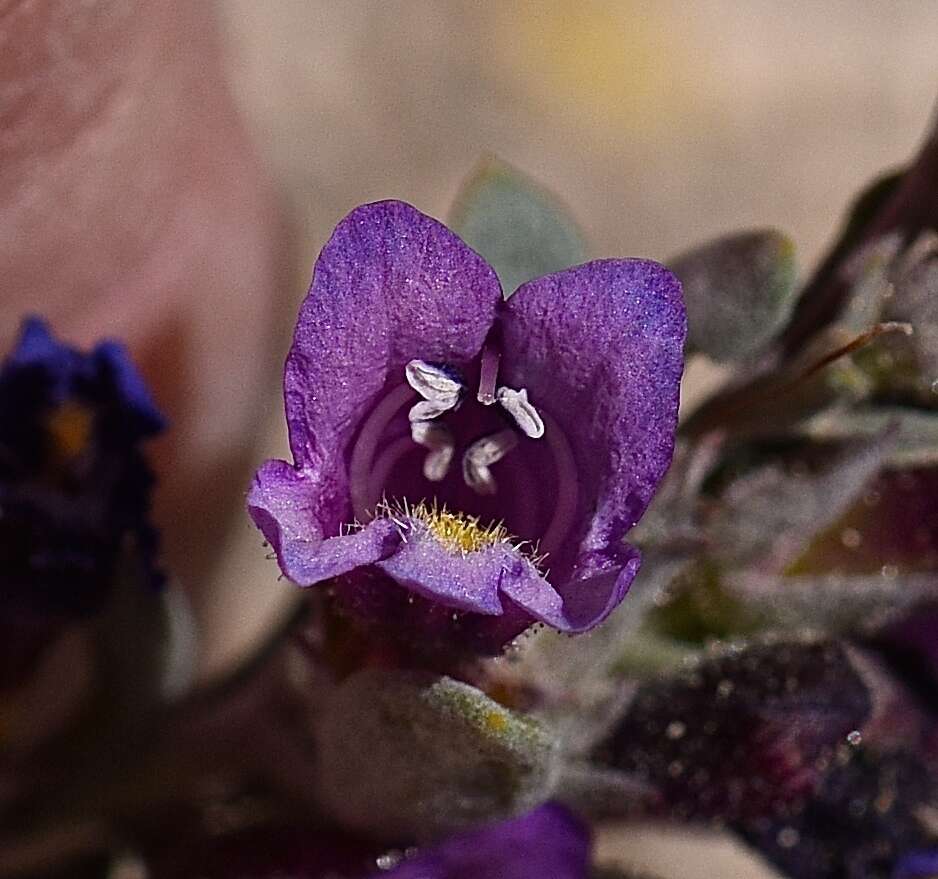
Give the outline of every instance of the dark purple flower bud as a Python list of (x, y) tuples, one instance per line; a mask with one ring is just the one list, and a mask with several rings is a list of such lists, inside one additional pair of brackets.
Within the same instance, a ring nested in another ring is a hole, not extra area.
[(677, 817), (735, 819), (788, 810), (816, 789), (838, 744), (861, 725), (872, 710), (868, 691), (850, 663), (843, 647), (834, 642), (782, 642), (761, 644), (712, 658), (674, 678), (647, 684), (638, 691), (628, 711), (603, 750), (606, 758), (616, 767), (644, 778), (661, 790), (666, 804)]
[[(493, 269), (445, 227), (400, 201), (361, 206), (340, 223), (317, 262), (310, 292), (302, 307), (284, 374), (285, 404), (294, 464), (270, 460), (257, 474), (248, 499), (250, 514), (273, 547), (285, 576), (303, 587), (330, 582), (345, 606), (367, 611), (371, 595), (387, 592), (400, 607), (412, 600), (421, 605), (405, 622), (428, 618), (431, 631), (457, 651), (493, 652), (538, 620), (567, 632), (587, 631), (620, 603), (639, 566), (638, 553), (621, 540), (643, 513), (671, 459), (686, 322), (679, 284), (670, 272), (649, 260), (608, 260), (593, 262), (526, 283), (506, 302)], [(472, 634), (446, 633), (448, 619)]]
[(869, 641), (870, 646), (875, 648), (894, 674), (918, 697), (924, 707), (938, 720), (938, 604), (928, 603), (913, 608), (901, 617), (885, 625)]
[(115, 342), (103, 342), (87, 355), (56, 341), (38, 318), (25, 322), (18, 345), (0, 369), (0, 587), (3, 596), (1, 684), (15, 682), (33, 662), (41, 648), (65, 621), (86, 617), (99, 609), (106, 600), (121, 553), (132, 549), (145, 577), (155, 588), (163, 581), (154, 561), (158, 538), (148, 519), (152, 475), (139, 448), (141, 441), (160, 432), (164, 422), (124, 348)]
[(915, 240), (922, 231), (938, 228), (938, 209), (935, 205), (934, 193), (938, 183), (938, 125), (928, 135), (918, 155), (903, 173), (880, 179), (864, 192), (855, 204), (842, 238), (825, 258), (802, 292), (793, 318), (782, 339), (787, 351), (796, 351), (821, 327), (834, 320), (843, 308), (850, 286), (843, 270), (844, 263), (866, 244), (890, 233), (897, 233), (905, 243)]
[(918, 874), (898, 872), (904, 853), (928, 847), (929, 837), (916, 812), (930, 800), (933, 783), (916, 759), (899, 753), (877, 756), (860, 749), (836, 761), (815, 794), (787, 817), (749, 820), (736, 825), (743, 838), (786, 875), (799, 879), (889, 879), (895, 875), (914, 876)]

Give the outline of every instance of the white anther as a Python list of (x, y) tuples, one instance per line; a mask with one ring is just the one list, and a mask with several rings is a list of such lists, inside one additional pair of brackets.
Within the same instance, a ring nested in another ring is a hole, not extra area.
[(427, 401), (435, 403), (443, 407), (442, 411), (452, 408), (456, 405), (464, 389), (463, 384), (452, 376), (450, 372), (443, 367), (420, 360), (412, 360), (405, 365), (405, 374), (407, 383)]
[(453, 405), (427, 400), (421, 400), (411, 407), (408, 414), (409, 421), (413, 424), (428, 421), (438, 417), (451, 409)]
[(544, 433), (544, 422), (534, 406), (528, 401), (526, 388), (517, 391), (507, 387), (499, 387), (496, 393), (496, 398), (498, 402), (512, 417), (519, 428), (526, 436), (536, 439), (542, 437)]
[(465, 452), (462, 460), (463, 476), (467, 485), (479, 494), (494, 494), (498, 488), (489, 466), (500, 460), (519, 443), (515, 432), (511, 430), (504, 430), (482, 438), (472, 444)]
[(455, 445), (452, 434), (448, 427), (437, 422), (422, 421), (411, 423), (411, 435), (414, 442), (430, 450), (425, 458), (423, 468), (423, 474), (427, 480), (435, 482), (442, 481), (445, 477), (455, 454)]

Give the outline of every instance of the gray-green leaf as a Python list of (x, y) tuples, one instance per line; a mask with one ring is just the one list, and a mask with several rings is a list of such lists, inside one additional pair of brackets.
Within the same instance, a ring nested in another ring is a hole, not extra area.
[(899, 407), (864, 407), (851, 410), (835, 408), (818, 414), (802, 423), (799, 430), (806, 436), (823, 441), (835, 441), (858, 440), (881, 435), (884, 431), (892, 429), (894, 445), (884, 463), (894, 467), (910, 467), (933, 466), (938, 464), (938, 414), (930, 411)]
[(579, 264), (586, 259), (585, 245), (576, 224), (556, 197), (513, 168), (497, 160), (488, 160), (465, 185), (452, 212), (450, 226), (496, 270), (506, 296), (529, 280)]
[(399, 671), (372, 669), (357, 673), (342, 684), (330, 700), (316, 730), (322, 769), (319, 796), (325, 809), (344, 824), (384, 839), (415, 837), (424, 840), (450, 833), (460, 828), (525, 812), (550, 797), (558, 771), (558, 750), (554, 738), (538, 723), (503, 707), (472, 686), (444, 677)]
[(760, 353), (783, 327), (794, 308), (797, 272), (793, 244), (789, 238), (775, 230), (761, 230), (741, 233), (718, 239), (667, 261), (669, 266), (682, 282), (688, 317), (688, 349), (702, 352), (719, 361), (740, 360)]

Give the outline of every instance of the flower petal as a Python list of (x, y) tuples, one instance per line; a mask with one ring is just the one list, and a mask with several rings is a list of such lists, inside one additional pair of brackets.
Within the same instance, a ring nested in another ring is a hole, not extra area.
[[(647, 260), (601, 260), (543, 277), (522, 286), (504, 307), (502, 329), (504, 356), (502, 382), (512, 387), (524, 387), (532, 404), (548, 417), (543, 443), (550, 441), (552, 428), (563, 433), (573, 458), (578, 484), (564, 551), (541, 545), (553, 554), (548, 560), (555, 584), (571, 576), (578, 558), (607, 551), (638, 521), (671, 461), (676, 424), (686, 322), (679, 281), (665, 268)], [(530, 446), (548, 467), (543, 445), (540, 449)]]
[(386, 201), (358, 207), (339, 224), (316, 263), (310, 292), (303, 304), (285, 370), (284, 388), (291, 447), (298, 465), (322, 464), (332, 468), (343, 453), (357, 425), (388, 381), (403, 380), (405, 364), (414, 359), (456, 365), (466, 363), (478, 354), (490, 328), (501, 292), (497, 276), (484, 260), (441, 224), (403, 202)]
[(624, 542), (619, 545), (611, 547), (609, 553), (594, 554), (601, 558), (601, 562), (596, 558), (590, 559), (591, 564), (581, 566), (572, 578), (559, 583), (558, 589), (563, 599), (565, 624), (556, 627), (571, 634), (590, 630), (605, 620), (624, 599), (641, 564), (641, 557), (637, 550)]
[(286, 462), (273, 460), (266, 463), (256, 474), (247, 502), (250, 515), (274, 550), (284, 575), (299, 586), (308, 586), (347, 572), (359, 566), (373, 563), (391, 553), (400, 542), (400, 535), (392, 521), (378, 518), (362, 529), (345, 535), (325, 538), (319, 525), (318, 505), (322, 504), (322, 497), (315, 482)]
[(590, 855), (590, 835), (588, 829), (572, 814), (557, 804), (549, 803), (524, 816), (451, 837), (432, 847), (423, 850), (391, 871), (379, 874), (389, 879), (540, 879), (547, 876), (557, 879), (584, 879), (588, 876)]
[(515, 564), (520, 558), (511, 547), (500, 543), (474, 552), (462, 553), (449, 549), (429, 533), (410, 532), (406, 540), (394, 554), (377, 565), (394, 580), (409, 590), (453, 609), (497, 616), (504, 611), (498, 594), (504, 568)]

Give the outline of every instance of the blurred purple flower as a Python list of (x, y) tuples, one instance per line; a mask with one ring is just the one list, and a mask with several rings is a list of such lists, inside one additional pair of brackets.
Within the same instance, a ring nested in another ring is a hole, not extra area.
[(151, 866), (154, 879), (198, 876), (207, 879), (275, 879), (286, 875), (298, 879), (486, 879), (587, 879), (590, 861), (591, 835), (587, 826), (560, 805), (549, 803), (521, 817), (460, 834), (418, 850), (380, 851), (373, 843), (329, 829), (299, 826), (251, 829), (224, 838), (186, 844), (180, 851), (163, 851)]
[(891, 879), (932, 879), (938, 875), (938, 848), (933, 850), (913, 852), (904, 856), (895, 867)]
[(547, 804), (524, 816), (452, 837), (435, 846), (427, 848), (390, 871), (373, 875), (370, 879), (386, 876), (390, 879), (540, 879), (548, 876), (554, 879), (587, 879), (590, 860), (590, 834), (588, 828), (563, 807), (555, 804)]
[(157, 587), (163, 579), (154, 561), (158, 538), (148, 519), (152, 475), (139, 449), (140, 441), (161, 431), (165, 423), (122, 345), (105, 341), (86, 355), (55, 340), (43, 322), (32, 318), (25, 323), (17, 346), (0, 368), (0, 587), (3, 599), (0, 669), (0, 684), (15, 682), (64, 621), (87, 616), (100, 608), (110, 591), (119, 556), (131, 543), (149, 584)]
[(665, 268), (644, 259), (596, 261), (526, 283), (506, 303), (493, 269), (444, 226), (401, 202), (383, 202), (358, 208), (340, 223), (318, 260), (285, 367), (285, 407), (294, 462), (268, 461), (257, 474), (247, 502), (251, 515), (275, 550), (284, 575), (302, 587), (329, 582), (339, 603), (374, 623), (389, 617), (402, 629), (450, 642), (481, 652), (495, 652), (537, 620), (567, 632), (587, 631), (621, 602), (639, 566), (638, 553), (621, 539), (642, 515), (671, 459), (686, 321), (678, 282)]

